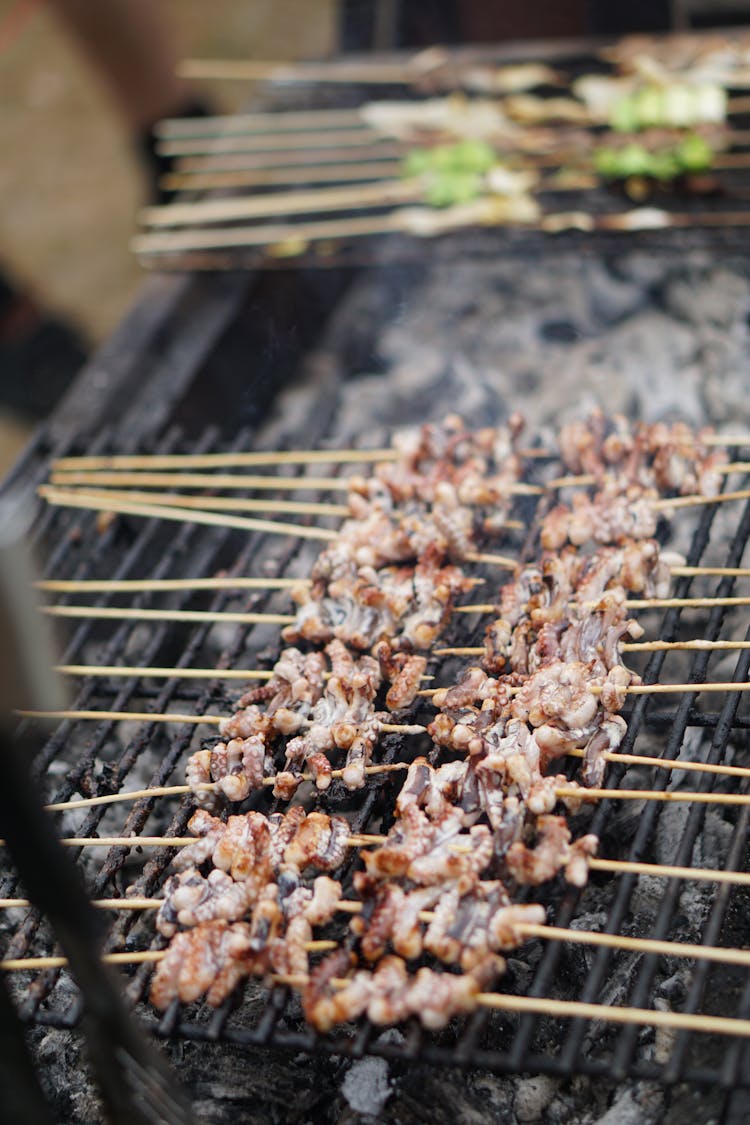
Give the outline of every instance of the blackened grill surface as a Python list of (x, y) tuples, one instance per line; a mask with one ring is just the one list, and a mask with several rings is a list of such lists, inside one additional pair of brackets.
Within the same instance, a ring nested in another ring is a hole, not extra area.
[[(214, 429), (166, 430), (144, 448), (155, 451), (382, 444), (392, 425), (461, 409), (470, 424), (502, 419), (511, 407), (523, 406), (535, 430), (580, 413), (598, 396), (605, 406), (650, 418), (677, 411), (689, 419), (746, 422), (728, 379), (744, 379), (750, 290), (745, 264), (689, 257), (659, 261), (634, 254), (614, 261), (561, 257), (520, 275), (514, 263), (477, 264), (469, 254), (453, 263), (403, 274), (388, 266), (360, 278), (339, 307), (313, 353), (299, 360), (298, 377), (265, 425), (237, 429), (231, 440)], [(175, 1007), (159, 1020), (144, 1002), (151, 968), (142, 965), (126, 981), (128, 997), (177, 1060), (192, 1043), (222, 1043), (223, 1075), (237, 1053), (279, 1050), (285, 1060), (315, 1054), (388, 1059), (395, 1082), (402, 1062), (547, 1075), (705, 1083), (724, 1090), (748, 1085), (747, 1055), (742, 1041), (483, 1012), (435, 1037), (413, 1028), (383, 1034), (367, 1025), (323, 1038), (304, 1028), (295, 995), (250, 981), (241, 998), (214, 1012), (203, 1006)], [(237, 574), (306, 573), (316, 549), (296, 540), (123, 519), (98, 530), (91, 514), (42, 512), (36, 534), (51, 577), (205, 576), (223, 568)], [(750, 987), (745, 969), (551, 943), (529, 943), (514, 956), (502, 989), (529, 994), (750, 1017)], [(595, 875), (586, 891), (549, 894), (550, 922), (648, 937), (740, 946), (747, 941), (747, 890), (686, 881)], [(201, 740), (194, 728), (104, 723), (63, 724), (41, 749), (35, 765), (50, 801), (182, 781), (185, 756)], [(729, 807), (609, 803), (590, 814), (606, 857), (746, 869), (748, 816)], [(64, 662), (269, 667), (279, 644), (276, 629), (123, 624), (115, 628), (87, 621), (67, 631)], [(628, 750), (746, 764), (748, 708), (738, 694), (701, 700), (637, 699), (629, 712)], [(85, 680), (76, 684), (76, 707), (210, 712), (228, 709), (237, 694), (216, 681), (203, 688), (175, 680)], [(750, 509), (728, 505), (685, 514), (677, 521), (676, 541), (693, 561), (739, 566), (750, 530)], [(139, 833), (181, 835), (191, 811), (188, 804), (160, 799), (84, 810), (61, 817), (62, 830), (82, 835)], [(116, 897), (129, 885), (146, 895), (157, 894), (171, 858), (160, 851), (141, 855), (118, 849), (82, 851), (81, 861), (92, 897)], [(71, 1027), (79, 1017), (76, 991), (64, 971), (16, 979), (21, 1012), (50, 1051), (43, 1029)], [(670, 612), (648, 618), (649, 637), (744, 637), (743, 611)], [(717, 659), (698, 653), (690, 662), (656, 653), (642, 666), (647, 680), (748, 679), (748, 654)], [(142, 596), (132, 604), (200, 608), (286, 608), (279, 594)], [(398, 782), (377, 782), (354, 808), (350, 795), (334, 790), (327, 807), (346, 811), (358, 829), (378, 830)], [(38, 918), (5, 915), (0, 920), (8, 937), (6, 957), (51, 952), (50, 936)], [(740, 785), (640, 769), (608, 771), (608, 785), (738, 789)], [(146, 948), (154, 942), (149, 918), (123, 913), (110, 927), (109, 948)], [(87, 451), (128, 451), (134, 443), (116, 430), (86, 444)], [(702, 583), (680, 579), (674, 592), (733, 593), (733, 579)], [(385, 762), (414, 754), (414, 747), (391, 735), (380, 752)], [(498, 1101), (530, 1093), (522, 1078), (494, 1088)], [(2, 897), (22, 893), (10, 875), (0, 885)], [(93, 605), (132, 603), (114, 595), (92, 599)], [(554, 1081), (548, 1088), (552, 1106), (565, 1097)], [(299, 1079), (309, 1098), (312, 1069)], [(458, 665), (448, 662), (438, 674), (447, 678)]]

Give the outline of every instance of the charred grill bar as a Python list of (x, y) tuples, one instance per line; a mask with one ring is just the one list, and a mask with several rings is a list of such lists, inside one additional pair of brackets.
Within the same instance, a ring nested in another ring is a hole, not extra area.
[[(650, 341), (640, 360), (668, 382), (654, 411), (704, 406), (718, 422), (748, 423), (710, 374), (714, 347), (741, 373), (750, 288), (744, 262), (725, 259), (722, 276), (712, 263), (716, 245), (702, 235), (700, 250), (670, 258), (658, 243), (611, 256), (597, 241), (577, 237), (549, 258), (532, 239), (523, 262), (491, 261), (490, 248), (470, 233), (452, 239), (405, 269), (391, 263), (388, 245), (371, 269), (149, 280), (149, 293), (32, 446), (7, 486), (32, 488), (44, 480), (51, 457), (88, 452), (199, 452), (231, 448), (384, 445), (393, 423), (437, 418), (458, 405), (471, 425), (507, 417), (514, 388), (541, 402), (535, 422), (550, 423), (575, 400), (609, 385), (589, 378), (585, 362), (596, 350), (628, 379), (627, 349), (640, 334)], [(152, 967), (132, 969), (124, 989), (142, 1021), (172, 1049), (191, 1041), (240, 1050), (271, 1048), (285, 1060), (302, 1052), (485, 1069), (513, 1075), (523, 1072), (700, 1083), (722, 1092), (748, 1085), (746, 1041), (695, 1034), (482, 1010), (435, 1037), (417, 1026), (386, 1036), (367, 1023), (322, 1037), (304, 1026), (295, 993), (253, 982), (217, 1009), (173, 1006), (160, 1018), (145, 1003)], [(75, 510), (40, 509), (34, 532), (49, 578), (204, 576), (224, 569), (235, 575), (307, 574), (318, 546), (253, 533), (121, 518), (109, 522)], [(85, 621), (67, 630), (64, 662), (218, 668), (216, 682), (93, 678), (75, 681), (76, 708), (230, 713), (236, 694), (220, 680), (221, 668), (272, 666), (279, 646), (278, 630)], [(749, 972), (740, 967), (536, 941), (517, 950), (502, 986), (512, 993), (750, 1018)], [(746, 888), (593, 873), (588, 888), (544, 890), (551, 923), (643, 937), (742, 947), (748, 943)], [(65, 722), (41, 747), (34, 765), (49, 801), (184, 781), (184, 763), (201, 742), (193, 727)], [(747, 869), (748, 811), (603, 802), (585, 829), (600, 834), (605, 855), (628, 860)], [(736, 692), (717, 705), (685, 696), (672, 707), (645, 696), (629, 700), (624, 751), (746, 764), (749, 720), (745, 698)], [(193, 805), (157, 798), (64, 814), (60, 824), (69, 835), (148, 834), (183, 836)], [(690, 564), (742, 565), (750, 528), (750, 506), (728, 505), (679, 516), (681, 546)], [(121, 896), (126, 886), (153, 897), (169, 875), (170, 855), (83, 848), (79, 857), (92, 898)], [(81, 1016), (77, 994), (64, 970), (23, 975), (17, 999), (22, 1016), (33, 1028), (71, 1029)], [(241, 594), (97, 595), (92, 604), (209, 609), (287, 609), (282, 593)], [(324, 809), (346, 814), (354, 831), (381, 832), (403, 775), (372, 777), (357, 805), (342, 787), (329, 792)], [(741, 618), (720, 607), (699, 618), (678, 608), (650, 617), (649, 637), (749, 637)], [(656, 651), (639, 669), (646, 680), (748, 679), (750, 657), (743, 651), (717, 675), (711, 654), (697, 651), (674, 673), (674, 657)], [(0, 916), (5, 958), (53, 952), (43, 920), (15, 913)], [(108, 949), (154, 948), (153, 919), (125, 910), (110, 923)], [(610, 764), (607, 785), (671, 787), (675, 779), (665, 770), (646, 775)], [(731, 312), (690, 303), (678, 282), (687, 274), (706, 300), (718, 285)], [(646, 374), (624, 405), (635, 415), (649, 410), (654, 374)], [(415, 748), (400, 735), (388, 735), (378, 761), (410, 760)], [(446, 643), (481, 643), (485, 621), (479, 619), (469, 637), (466, 620), (451, 623)], [(689, 789), (743, 791), (741, 783), (697, 776)], [(699, 396), (683, 369), (702, 357), (710, 369)], [(533, 529), (535, 498), (516, 499), (514, 513)], [(518, 556), (533, 557), (534, 533), (513, 535)], [(692, 342), (664, 355), (658, 344), (669, 333)], [(709, 588), (719, 596), (741, 591), (737, 580), (726, 577)], [(458, 665), (446, 661), (427, 669), (449, 683)], [(672, 587), (678, 597), (696, 592), (695, 580), (681, 578)], [(3, 898), (23, 893), (9, 874), (0, 887)], [(263, 812), (275, 808), (267, 791), (252, 801)], [(557, 395), (544, 370), (563, 372)], [(277, 402), (278, 383), (287, 377), (292, 389)]]

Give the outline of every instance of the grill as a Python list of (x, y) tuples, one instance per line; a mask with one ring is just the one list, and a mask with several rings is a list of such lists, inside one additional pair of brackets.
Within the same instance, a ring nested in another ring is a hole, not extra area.
[[(659, 307), (676, 276), (709, 277), (717, 244), (696, 243), (677, 260), (650, 242), (648, 256), (631, 248), (627, 262), (608, 260), (606, 244), (576, 238), (553, 259), (526, 245), (527, 281), (519, 280), (514, 259), (488, 264), (473, 234), (452, 236), (429, 264), (396, 265), (387, 248), (370, 269), (151, 279), (141, 302), (29, 449), (8, 484), (30, 490), (46, 478), (50, 459), (68, 454), (371, 446), (386, 444), (392, 423), (438, 418), (459, 401), (469, 424), (499, 419), (509, 408), (500, 380), (475, 387), (476, 354), (468, 374), (456, 360), (430, 368), (429, 354), (403, 342), (429, 338), (430, 310), (448, 336), (467, 319), (478, 340), (491, 334), (491, 313), (476, 306), (481, 291), (508, 305), (512, 290), (533, 319), (546, 354), (556, 356), (581, 338), (575, 310), (581, 293), (595, 294), (602, 269), (619, 288), (598, 345), (610, 361), (617, 351), (616, 328), (635, 311)], [(215, 1012), (203, 1005), (172, 1008), (160, 1019), (145, 1001), (151, 966), (128, 969), (124, 992), (144, 1025), (168, 1044), (213, 1043), (253, 1053), (263, 1047), (297, 1060), (319, 1054), (496, 1071), (702, 1084), (723, 1092), (721, 1103), (730, 1113), (732, 1090), (750, 1085), (746, 1039), (593, 1019), (483, 1010), (435, 1036), (413, 1026), (384, 1034), (367, 1023), (324, 1037), (305, 1028), (294, 992), (253, 982)], [(227, 714), (237, 693), (220, 680), (221, 669), (271, 667), (278, 647), (277, 630), (265, 626), (83, 621), (65, 632), (64, 663), (169, 666), (178, 670), (170, 680), (88, 677), (75, 681), (76, 709)], [(144, 578), (306, 574), (318, 548), (314, 543), (253, 532), (121, 517), (111, 522), (70, 510), (40, 509), (33, 533), (48, 578)], [(750, 976), (743, 966), (532, 940), (514, 953), (500, 986), (511, 994), (750, 1019)], [(551, 924), (637, 937), (737, 947), (747, 944), (747, 886), (629, 874), (592, 874), (588, 889), (542, 892)], [(60, 801), (182, 782), (184, 761), (203, 736), (185, 724), (64, 722), (40, 747), (34, 765), (47, 801)], [(599, 833), (606, 858), (746, 871), (750, 808), (717, 805), (608, 801), (593, 809), (587, 830)], [(674, 707), (643, 695), (625, 712), (629, 728), (622, 751), (745, 765), (750, 715), (741, 692), (721, 696), (682, 696)], [(67, 811), (60, 820), (65, 835), (183, 835), (193, 807), (185, 800), (154, 798)], [(677, 519), (677, 543), (690, 564), (740, 566), (750, 532), (750, 506), (723, 505)], [(170, 852), (81, 848), (78, 857), (92, 898), (120, 897), (127, 886), (152, 897), (168, 874)], [(64, 970), (48, 970), (24, 979), (16, 998), (23, 1021), (39, 1029), (75, 1029), (81, 1014), (76, 988)], [(184, 593), (96, 596), (91, 604), (202, 610), (288, 610), (282, 593)], [(685, 660), (656, 651), (640, 669), (646, 682), (748, 678), (750, 651), (721, 664), (707, 651)], [(333, 787), (320, 807), (347, 815), (355, 831), (382, 831), (400, 781), (387, 775), (371, 780), (361, 797)], [(720, 606), (700, 617), (676, 608), (648, 618), (649, 637), (749, 638), (738, 615)], [(704, 775), (676, 783), (669, 772), (609, 766), (607, 785), (744, 792), (743, 782)], [(37, 912), (2, 916), (6, 958), (53, 953), (52, 937)], [(148, 916), (122, 910), (108, 926), (108, 950), (142, 950), (157, 946)], [(492, 339), (497, 354), (526, 353), (526, 328), (510, 308), (508, 336)], [(415, 755), (414, 741), (390, 734), (379, 743), (378, 762), (395, 762)], [(710, 586), (684, 577), (673, 586), (678, 598), (700, 590), (727, 597), (737, 582), (728, 576)], [(484, 626), (454, 619), (446, 643), (475, 644)], [(178, 674), (189, 667), (217, 667), (217, 679), (202, 687)], [(636, 278), (643, 298), (623, 313), (621, 289)], [(513, 514), (532, 528), (535, 501), (520, 497)], [(534, 551), (534, 535), (515, 535), (519, 558)], [(11, 873), (0, 884), (3, 898), (23, 893)], [(446, 682), (458, 664), (433, 665), (438, 682)], [(725, 269), (746, 280), (745, 264), (726, 258)], [(272, 809), (266, 794), (253, 798), (253, 808)], [(459, 297), (445, 273), (468, 284)], [(576, 384), (584, 401), (589, 388), (586, 374)], [(437, 291), (445, 293), (445, 305), (431, 309)], [(539, 389), (550, 417), (548, 385)], [(571, 388), (563, 381), (559, 410)], [(739, 364), (745, 337), (736, 337)]]

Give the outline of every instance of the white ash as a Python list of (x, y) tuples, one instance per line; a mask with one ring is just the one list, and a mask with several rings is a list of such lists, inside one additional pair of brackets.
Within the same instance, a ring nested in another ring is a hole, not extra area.
[(391, 1093), (387, 1061), (383, 1058), (371, 1057), (355, 1061), (345, 1075), (341, 1088), (342, 1094), (353, 1111), (377, 1120)]

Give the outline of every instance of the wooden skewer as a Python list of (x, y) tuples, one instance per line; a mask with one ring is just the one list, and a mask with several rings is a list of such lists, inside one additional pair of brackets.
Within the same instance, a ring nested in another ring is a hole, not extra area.
[[(36, 971), (55, 968), (63, 968), (68, 966), (67, 958), (60, 956), (48, 956), (0, 960), (0, 970), (9, 972), (16, 971)], [(157, 963), (166, 957), (166, 950), (152, 950), (139, 953), (134, 955), (124, 954), (115, 954), (103, 955), (104, 963), (117, 964), (146, 963), (150, 962)], [(307, 952), (329, 952), (338, 948), (338, 942), (330, 940), (312, 940), (302, 944)], [(111, 900), (119, 903), (124, 900)]]
[(721, 869), (697, 868), (629, 861), (623, 861), (592, 857), (588, 861), (589, 870), (620, 874), (631, 874), (680, 879), (691, 881), (701, 881), (750, 886), (750, 872), (740, 872)]
[[(750, 768), (661, 758), (635, 754), (606, 751), (602, 755), (605, 760), (617, 763), (639, 765), (676, 771), (705, 773), (718, 776), (729, 776), (741, 778), (750, 778)], [(584, 758), (584, 750), (574, 749), (566, 752), (569, 757)]]
[(341, 464), (397, 460), (399, 455), (393, 447), (388, 448), (275, 451), (250, 451), (197, 454), (168, 454), (138, 455), (128, 454), (71, 456), (53, 460), (51, 468), (56, 471), (144, 469), (149, 470), (194, 468), (228, 468), (273, 465)]
[[(216, 789), (216, 783), (208, 782), (197, 787), (184, 784), (121, 792), (90, 798), (82, 798), (46, 805), (47, 811), (67, 811), (164, 796), (181, 796), (196, 792), (196, 788), (210, 793)], [(653, 758), (646, 755), (620, 754), (613, 752), (605, 752), (604, 759), (617, 763), (642, 765), (670, 770), (708, 773), (713, 775), (745, 778), (750, 777), (750, 768), (716, 765), (694, 762), (674, 761), (670, 759)], [(365, 771), (368, 776), (407, 770), (410, 763), (400, 762), (395, 764), (366, 767)], [(263, 779), (263, 787), (271, 787), (275, 782), (275, 778), (270, 776)], [(568, 756), (582, 758), (584, 752), (580, 750), (569, 750)], [(337, 778), (344, 775), (342, 769), (332, 771), (332, 777)], [(311, 776), (302, 774), (303, 780), (312, 780)]]
[[(509, 227), (554, 234), (570, 231), (605, 231), (629, 233), (642, 230), (676, 230), (690, 227), (740, 229), (750, 226), (750, 212), (677, 212), (642, 207), (623, 212), (592, 215), (582, 211), (557, 212), (521, 219), (510, 216), (506, 208), (490, 197), (483, 197), (468, 204), (462, 204), (440, 211), (426, 206), (398, 207), (381, 215), (299, 223), (256, 224), (228, 229), (147, 233), (131, 240), (131, 248), (148, 263), (149, 255), (182, 255), (213, 251), (292, 246), (300, 254), (309, 243), (339, 239), (343, 240), (397, 233), (420, 237), (432, 237), (454, 230), (475, 227)], [(212, 258), (210, 268), (217, 268)]]
[[(477, 1003), (483, 1007), (520, 1014), (527, 1013), (559, 1018), (581, 1018), (597, 1022), (663, 1027), (713, 1035), (717, 1034), (750, 1038), (750, 1020), (739, 1018), (687, 1013), (561, 1000), (548, 997), (526, 997), (502, 993), (484, 992), (477, 995)], [(64, 958), (24, 958), (0, 963), (0, 968), (10, 971), (63, 967), (66, 963)], [(114, 953), (103, 955), (103, 961), (112, 964), (132, 964), (156, 962), (164, 957), (164, 951), (149, 950), (138, 953)], [(276, 974), (268, 978), (271, 983), (300, 988), (306, 987), (308, 979), (306, 975)], [(336, 978), (331, 982), (334, 986), (345, 987), (349, 982), (343, 978)], [(701, 950), (707, 947), (697, 946)]]
[[(20, 709), (13, 713), (21, 718), (34, 718), (50, 720), (141, 721), (166, 722), (174, 722), (199, 725), (204, 724), (217, 726), (226, 721), (230, 716), (226, 715), (188, 715), (180, 713), (115, 711), (107, 710), (44, 710)], [(426, 734), (426, 727), (419, 724), (402, 724), (379, 722), (378, 729), (383, 733)]]
[(164, 505), (201, 511), (239, 512), (262, 512), (282, 514), (295, 514), (343, 517), (350, 515), (348, 505), (325, 502), (228, 497), (200, 494), (177, 494), (136, 490), (98, 489), (88, 487), (83, 494), (89, 497), (116, 503), (129, 502)]
[(621, 652), (644, 651), (711, 651), (742, 650), (750, 648), (750, 641), (738, 640), (722, 640), (712, 641), (700, 639), (670, 642), (659, 640), (644, 642), (621, 643), (619, 647)]
[[(149, 799), (162, 796), (181, 796), (199, 791), (214, 792), (217, 783), (209, 782), (193, 786), (187, 784), (147, 788), (142, 790), (126, 791), (90, 798), (82, 798), (45, 805), (47, 811), (68, 811), (73, 809), (86, 808), (141, 799)], [(409, 762), (390, 763), (365, 767), (364, 771), (367, 776), (403, 771), (409, 769)], [(270, 776), (263, 779), (262, 785), (266, 787), (275, 785), (275, 777)], [(331, 778), (343, 777), (344, 768), (331, 770)], [(306, 781), (315, 780), (311, 775), (302, 773), (301, 780)]]
[(239, 132), (256, 131), (283, 132), (306, 128), (324, 126), (330, 130), (359, 123), (362, 119), (361, 108), (341, 108), (282, 111), (262, 111), (222, 115), (218, 114), (205, 117), (163, 119), (155, 124), (154, 131), (159, 138), (181, 137), (199, 135), (229, 135), (233, 131)]
[[(514, 928), (523, 937), (605, 947), (636, 952), (746, 966), (750, 966), (750, 950), (727, 947), (707, 946), (692, 943), (640, 938), (589, 930), (581, 930), (544, 924), (520, 923)], [(134, 896), (128, 897), (93, 900), (92, 904), (96, 909), (119, 911), (148, 911), (161, 909), (165, 899)], [(0, 970), (17, 971), (45, 968), (64, 967), (67, 963), (65, 957), (9, 959), (0, 963)], [(23, 909), (32, 906), (30, 900), (21, 898), (0, 899), (0, 909)], [(310, 952), (321, 952), (339, 948), (336, 941), (311, 941), (304, 946)], [(362, 904), (357, 901), (341, 900), (338, 905), (340, 913), (361, 914)], [(419, 920), (428, 923), (434, 919), (434, 911), (420, 911)], [(153, 961), (158, 961), (166, 955), (166, 950), (153, 950)]]
[[(329, 477), (325, 478), (264, 476), (239, 474), (197, 473), (92, 470), (86, 471), (60, 470), (52, 473), (51, 480), (53, 484), (61, 486), (79, 485), (160, 487), (181, 488), (201, 488), (222, 490), (237, 489), (248, 490), (259, 489), (300, 491), (304, 490), (349, 492), (352, 479), (345, 477)], [(544, 494), (544, 487), (523, 482), (509, 482), (502, 487), (510, 495), (532, 496)], [(394, 461), (391, 456), (382, 460)]]
[(206, 80), (255, 81), (270, 80), (280, 82), (393, 85), (410, 84), (433, 69), (439, 57), (423, 50), (404, 63), (362, 62), (351, 63), (339, 61), (327, 62), (247, 60), (187, 59), (178, 63), (177, 72), (181, 78)]
[(749, 489), (720, 493), (712, 497), (700, 495), (683, 496), (656, 500), (653, 505), (656, 510), (668, 510), (705, 504), (717, 504), (739, 500), (750, 499), (750, 490)]
[(609, 799), (618, 800), (650, 800), (666, 803), (681, 803), (690, 802), (698, 804), (750, 805), (750, 794), (738, 794), (707, 792), (697, 792), (625, 789), (583, 788), (572, 786), (561, 786), (555, 789), (556, 797), (563, 798), (579, 797), (588, 801)]
[(283, 491), (324, 491), (345, 493), (349, 491), (351, 483), (348, 477), (283, 477), (276, 475), (257, 475), (226, 473), (206, 473), (165, 471), (155, 472), (140, 470), (63, 470), (54, 471), (51, 476), (52, 484), (64, 487), (84, 485), (125, 487), (134, 485), (143, 488), (152, 487), (260, 490)]
[(34, 587), (43, 591), (68, 593), (103, 592), (121, 592), (125, 593), (148, 592), (164, 592), (188, 590), (246, 590), (288, 589), (300, 585), (309, 585), (310, 578), (264, 578), (228, 576), (224, 577), (173, 579), (144, 579), (112, 580), (108, 579), (76, 580), (41, 580), (34, 583)]
[(394, 139), (362, 122), (331, 131), (327, 129), (305, 129), (294, 132), (288, 131), (273, 132), (269, 131), (187, 136), (164, 138), (158, 141), (157, 150), (159, 155), (174, 157), (191, 156), (207, 156), (250, 152), (255, 153), (276, 153), (280, 151), (293, 151), (327, 149), (333, 145), (344, 148), (371, 147), (379, 143), (392, 144)]
[(391, 158), (368, 159), (360, 163), (329, 164), (267, 168), (260, 167), (213, 169), (208, 163), (202, 168), (195, 165), (171, 172), (160, 178), (160, 185), (169, 190), (206, 190), (249, 187), (279, 187), (298, 184), (307, 186), (318, 183), (360, 183), (398, 176), (402, 167), (402, 161)]
[(169, 228), (246, 220), (296, 214), (317, 214), (330, 211), (341, 212), (375, 208), (419, 201), (425, 193), (422, 184), (414, 179), (380, 180), (373, 184), (266, 193), (230, 199), (210, 199), (187, 203), (174, 203), (142, 210), (139, 217), (142, 224), (153, 229)]
[[(200, 454), (127, 454), (70, 456), (54, 460), (51, 465), (52, 470), (62, 472), (96, 470), (157, 470), (233, 468), (272, 465), (351, 464), (398, 460), (400, 453), (391, 446), (384, 448), (356, 449), (334, 449), (221, 452)], [(520, 456), (528, 458), (548, 458), (553, 455), (546, 449), (531, 448), (517, 451)], [(303, 485), (308, 478), (278, 478)], [(338, 483), (339, 478), (329, 478)]]
[[(726, 597), (710, 596), (698, 596), (700, 597), (668, 598), (628, 599), (623, 603), (627, 609), (676, 608), (713, 608), (718, 606), (731, 607), (750, 605), (750, 596), (730, 596)], [(499, 613), (499, 606), (495, 603), (476, 603), (454, 607), (454, 612), (465, 614), (478, 614)], [(590, 608), (594, 608), (600, 603), (597, 601), (581, 603)], [(449, 654), (444, 650), (436, 650), (435, 654)]]
[(39, 607), (41, 612), (48, 616), (72, 618), (122, 620), (218, 623), (225, 622), (249, 624), (267, 623), (284, 625), (293, 623), (296, 619), (294, 615), (268, 612), (241, 612), (225, 611), (217, 612), (167, 609), (146, 609), (127, 607), (103, 607), (80, 605), (53, 605)]
[[(268, 500), (214, 496), (155, 493), (144, 491), (125, 491), (110, 489), (99, 491), (88, 489), (85, 493), (87, 498), (102, 501), (107, 511), (113, 505), (126, 503), (166, 505), (175, 508), (209, 513), (213, 511), (226, 512), (259, 511), (263, 512), (346, 517), (351, 515), (349, 506), (324, 502)], [(526, 526), (522, 521), (508, 518), (501, 525), (508, 530), (523, 530)]]
[[(631, 684), (623, 688), (624, 692), (631, 695), (638, 695), (657, 694), (722, 693), (735, 691), (742, 692), (750, 691), (750, 682), (738, 682), (734, 681), (710, 682)], [(419, 690), (416, 694), (421, 697), (432, 697), (438, 692), (446, 689), (437, 687)], [(454, 655), (457, 650), (451, 649), (435, 650), (435, 654)], [(591, 685), (588, 690), (597, 695), (601, 693), (602, 689), (599, 685)], [(463, 655), (474, 654), (482, 654), (485, 650), (478, 648), (472, 653), (467, 649), (461, 650)], [(520, 688), (510, 688), (510, 694), (517, 694)]]
[[(561, 1000), (550, 998), (525, 997), (502, 993), (483, 992), (477, 995), (477, 1003), (482, 1007), (522, 1014), (529, 1013), (561, 1018), (583, 1018), (591, 1021), (662, 1027), (699, 1033), (750, 1037), (750, 1020), (738, 1018), (685, 1013)], [(65, 958), (24, 958), (0, 963), (0, 968), (12, 971), (64, 967)], [(139, 953), (115, 953), (103, 955), (103, 961), (112, 964), (132, 964), (156, 962), (163, 958), (164, 951), (144, 951)], [(267, 978), (272, 983), (298, 988), (305, 987), (308, 979), (305, 975), (275, 974)], [(332, 984), (344, 987), (350, 982), (338, 977)]]
[(86, 488), (85, 495), (105, 501), (156, 504), (202, 511), (241, 512), (262, 512), (284, 514), (297, 514), (342, 517), (350, 515), (348, 505), (325, 502), (228, 497), (200, 494), (196, 495), (160, 493), (148, 491)]
[[(687, 867), (590, 857), (587, 864), (590, 870), (611, 873), (645, 875), (654, 877), (677, 878), (688, 881), (712, 882), (736, 885), (750, 885), (750, 873), (722, 869)], [(158, 847), (177, 848), (186, 847), (197, 842), (200, 837), (162, 837), (132, 836), (114, 837), (69, 837), (60, 841), (63, 845), (73, 847), (117, 846), (132, 847)], [(346, 838), (346, 845), (353, 848), (379, 846), (387, 843), (387, 837), (379, 834), (359, 833)], [(461, 845), (456, 845), (456, 850), (464, 850)], [(700, 794), (709, 798), (712, 794)], [(744, 795), (750, 800), (750, 795)]]
[[(56, 665), (55, 670), (58, 674), (84, 677), (147, 678), (197, 680), (222, 680), (243, 682), (256, 680), (267, 681), (274, 676), (273, 670), (240, 669), (194, 668), (160, 667), (113, 665)], [(422, 675), (420, 680), (433, 680), (433, 675)], [(323, 679), (329, 678), (330, 673), (324, 673)]]
[(193, 523), (286, 535), (293, 535), (303, 538), (330, 541), (336, 538), (336, 532), (317, 527), (201, 511), (196, 511), (186, 508), (108, 500), (78, 492), (74, 492), (41, 485), (38, 491), (49, 503), (57, 506), (79, 508), (112, 513)]
[(99, 678), (103, 677), (148, 678), (190, 680), (221, 680), (245, 682), (255, 680), (267, 681), (273, 677), (273, 670), (239, 669), (188, 668), (106, 665), (101, 666), (91, 665), (57, 665), (54, 670), (62, 675)]

